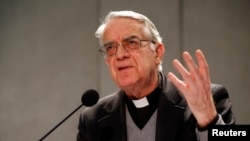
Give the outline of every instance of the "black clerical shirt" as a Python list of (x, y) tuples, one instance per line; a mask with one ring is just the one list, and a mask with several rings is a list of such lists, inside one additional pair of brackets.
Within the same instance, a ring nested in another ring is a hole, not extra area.
[(126, 102), (128, 109), (129, 112), (133, 120), (138, 127), (138, 128), (143, 129), (143, 128), (149, 120), (150, 118), (153, 114), (157, 108), (158, 104), (159, 97), (161, 90), (158, 86), (157, 88), (146, 97), (148, 101), (149, 104), (147, 106), (139, 108), (136, 107), (132, 101), (132, 100), (127, 97), (126, 98)]

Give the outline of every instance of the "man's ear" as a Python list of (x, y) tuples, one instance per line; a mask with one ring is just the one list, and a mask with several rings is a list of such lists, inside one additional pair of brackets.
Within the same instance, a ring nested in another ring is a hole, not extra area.
[(157, 64), (161, 64), (160, 63), (163, 59), (165, 53), (165, 49), (164, 44), (160, 43), (157, 43), (156, 50), (155, 49), (156, 55)]

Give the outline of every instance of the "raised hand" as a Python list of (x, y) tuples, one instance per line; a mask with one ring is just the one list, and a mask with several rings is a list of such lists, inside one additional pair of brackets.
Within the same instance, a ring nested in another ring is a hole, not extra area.
[(175, 59), (173, 62), (173, 66), (175, 67), (182, 77), (182, 79), (180, 79), (175, 75), (171, 72), (168, 73), (168, 77), (174, 84), (182, 93), (186, 100), (200, 127), (204, 127), (206, 126), (216, 117), (217, 113), (211, 92), (211, 86), (210, 88), (211, 83), (209, 69), (206, 59), (204, 55), (201, 50), (197, 50), (195, 53), (197, 59), (198, 65), (199, 66), (197, 66), (191, 56), (188, 52), (184, 52), (183, 54), (183, 58), (187, 66), (188, 70), (181, 64), (179, 60)]

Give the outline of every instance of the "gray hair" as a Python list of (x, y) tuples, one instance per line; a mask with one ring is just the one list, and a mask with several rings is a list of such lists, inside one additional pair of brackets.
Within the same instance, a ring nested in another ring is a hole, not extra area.
[[(159, 33), (153, 22), (150, 19), (143, 15), (142, 14), (131, 11), (111, 11), (105, 18), (101, 25), (100, 25), (95, 33), (95, 36), (100, 39), (99, 40), (100, 45), (104, 44), (102, 43), (103, 33), (108, 22), (113, 19), (116, 18), (129, 18), (137, 20), (142, 22), (145, 26), (144, 31), (146, 35), (151, 38), (154, 42), (158, 43), (162, 43), (162, 38)], [(158, 70), (161, 71), (162, 71), (162, 61), (158, 66)], [(154, 46), (150, 46), (151, 49), (155, 50), (155, 48)]]

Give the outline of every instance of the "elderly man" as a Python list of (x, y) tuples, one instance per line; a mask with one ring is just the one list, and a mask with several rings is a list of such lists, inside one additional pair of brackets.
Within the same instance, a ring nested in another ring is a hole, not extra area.
[(222, 85), (210, 83), (209, 69), (205, 58), (201, 50), (196, 50), (196, 57), (199, 64), (195, 64), (188, 52), (183, 52), (183, 58), (187, 66), (187, 70), (178, 60), (173, 60), (173, 65), (181, 75), (182, 79), (170, 72), (165, 76), (162, 72), (162, 61), (165, 50), (160, 34), (152, 22), (144, 15), (131, 11), (113, 11), (108, 14), (104, 21), (96, 31), (96, 35), (99, 39), (101, 46), (100, 50), (103, 55), (110, 72), (111, 77), (120, 90), (101, 99), (95, 106), (86, 109), (81, 113), (78, 129), (77, 140), (80, 141), (194, 141), (199, 140), (203, 141), (207, 140), (207, 129), (210, 125), (219, 124), (235, 124), (235, 120), (231, 108), (232, 106), (227, 91)]

